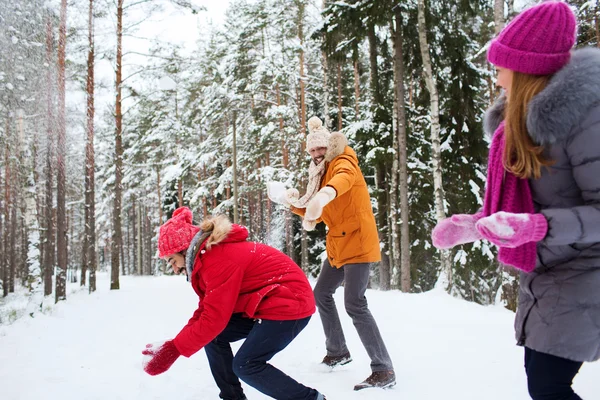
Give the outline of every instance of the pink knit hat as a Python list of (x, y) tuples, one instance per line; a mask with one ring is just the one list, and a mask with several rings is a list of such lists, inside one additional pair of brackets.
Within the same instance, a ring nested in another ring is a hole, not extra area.
[(576, 18), (569, 6), (565, 2), (553, 1), (546, 1), (522, 12), (502, 30), (498, 37), (492, 41), (488, 53), (488, 61), (495, 65), (522, 73), (534, 75), (549, 75), (556, 72), (569, 62), (571, 49), (575, 43), (576, 37)]
[(200, 231), (199, 227), (192, 225), (192, 211), (186, 207), (180, 207), (173, 212), (172, 218), (163, 224), (159, 229), (158, 248), (160, 258), (180, 252), (187, 249), (195, 235)]

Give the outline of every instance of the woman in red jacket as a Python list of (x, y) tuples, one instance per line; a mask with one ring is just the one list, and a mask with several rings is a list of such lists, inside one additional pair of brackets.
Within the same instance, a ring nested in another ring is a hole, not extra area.
[[(184, 206), (174, 211), (173, 217), (160, 227), (158, 243), (159, 256), (167, 261), (176, 273), (185, 271), (200, 300), (198, 308), (189, 321), (174, 339), (162, 343), (147, 345), (142, 354), (148, 356), (144, 369), (150, 376), (164, 373), (181, 354), (187, 358), (204, 347), (215, 380), (221, 391), (220, 399), (246, 400), (239, 379), (274, 399), (305, 400), (324, 400), (324, 396), (316, 390), (302, 385), (267, 362), (287, 346), (306, 326), (316, 309), (312, 290), (302, 270), (286, 255), (267, 245), (247, 241), (248, 233), (245, 227), (233, 224), (223, 215), (204, 221), (199, 227), (192, 224), (192, 212)], [(234, 357), (229, 343), (246, 339)]]

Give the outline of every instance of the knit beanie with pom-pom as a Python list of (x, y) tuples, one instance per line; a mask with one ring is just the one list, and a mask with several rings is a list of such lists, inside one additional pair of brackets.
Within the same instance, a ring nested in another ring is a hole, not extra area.
[(327, 148), (330, 135), (330, 132), (323, 125), (322, 121), (318, 117), (314, 116), (308, 120), (309, 133), (306, 140), (306, 151), (309, 152), (313, 149), (321, 147)]
[(188, 249), (193, 238), (200, 230), (200, 228), (192, 224), (192, 211), (186, 207), (180, 207), (174, 211), (172, 217), (160, 227), (158, 242), (159, 257), (162, 258)]

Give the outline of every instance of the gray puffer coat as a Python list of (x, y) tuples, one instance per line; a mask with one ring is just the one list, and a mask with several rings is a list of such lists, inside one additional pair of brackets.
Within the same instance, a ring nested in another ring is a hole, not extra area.
[[(548, 223), (548, 235), (537, 245), (537, 265), (533, 273), (521, 273), (519, 301), (515, 324), (517, 343), (538, 351), (580, 362), (600, 360), (600, 49), (587, 48), (574, 51), (570, 63), (553, 76), (548, 86), (529, 103), (527, 117), (528, 130), (534, 142), (545, 147), (547, 154), (555, 163), (549, 168), (544, 168), (541, 178), (529, 180), (536, 210), (546, 216)], [(501, 121), (504, 105), (502, 98), (487, 112), (485, 123), (487, 132), (493, 132)]]

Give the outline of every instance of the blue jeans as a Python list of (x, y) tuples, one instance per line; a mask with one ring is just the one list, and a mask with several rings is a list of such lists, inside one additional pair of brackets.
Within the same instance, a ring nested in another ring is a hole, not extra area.
[[(225, 329), (210, 343), (205, 348), (212, 374), (220, 390), (220, 398), (226, 400), (246, 400), (239, 379), (263, 393), (275, 399), (286, 400), (316, 400), (320, 394), (317, 390), (309, 388), (299, 383), (268, 363), (271, 358), (286, 347), (308, 324), (310, 317), (298, 320), (281, 321), (265, 320), (256, 321), (248, 318), (244, 318), (241, 314), (233, 314)], [(229, 343), (247, 338), (234, 357)]]

